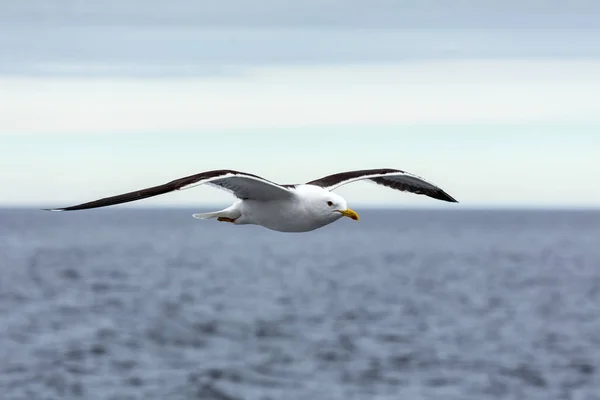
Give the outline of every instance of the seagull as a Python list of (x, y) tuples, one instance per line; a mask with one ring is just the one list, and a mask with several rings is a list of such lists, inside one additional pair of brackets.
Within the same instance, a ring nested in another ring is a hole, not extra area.
[(67, 211), (97, 208), (135, 201), (179, 190), (183, 190), (205, 184), (228, 191), (238, 198), (232, 205), (220, 211), (194, 214), (195, 219), (208, 219), (215, 218), (219, 221), (240, 225), (258, 225), (278, 232), (307, 232), (320, 228), (345, 217), (358, 221), (359, 215), (348, 207), (345, 199), (332, 191), (341, 186), (361, 180), (366, 180), (392, 189), (426, 196), (446, 202), (459, 203), (455, 199), (440, 188), (418, 176), (402, 170), (385, 168), (348, 171), (326, 176), (303, 184), (279, 184), (249, 173), (226, 169), (214, 170), (203, 172), (174, 180), (165, 184), (63, 208), (43, 209), (47, 211)]

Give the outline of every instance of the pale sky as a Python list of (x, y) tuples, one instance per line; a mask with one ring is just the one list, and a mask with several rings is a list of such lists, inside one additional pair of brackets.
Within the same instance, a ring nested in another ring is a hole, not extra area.
[[(204, 21), (196, 2), (178, 0), (167, 10), (157, 1), (99, 2), (72, 1), (70, 7), (53, 7), (44, 2), (0, 2), (0, 63), (0, 201), (0, 205), (62, 206), (142, 188), (205, 170), (227, 167), (246, 171), (283, 183), (298, 183), (343, 170), (386, 167), (403, 169), (425, 177), (458, 199), (462, 206), (597, 206), (600, 202), (600, 34), (588, 19), (593, 3), (575, 3), (569, 8), (520, 7), (514, 2), (487, 2), (495, 7), (443, 8), (440, 2), (375, 2), (366, 10), (360, 1), (347, 8), (332, 0), (320, 8), (313, 3), (259, 2), (251, 10), (240, 1), (229, 0), (230, 9), (211, 7), (212, 21)], [(438, 206), (440, 202), (364, 183), (354, 183), (338, 190), (351, 203), (404, 206)], [(227, 204), (233, 197), (210, 187), (200, 187), (139, 202), (129, 206)], [(529, 12), (529, 27), (523, 25), (523, 14)]]

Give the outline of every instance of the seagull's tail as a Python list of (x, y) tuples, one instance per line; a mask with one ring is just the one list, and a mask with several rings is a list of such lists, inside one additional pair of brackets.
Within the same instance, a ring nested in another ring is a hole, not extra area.
[(214, 212), (204, 213), (199, 213), (193, 214), (193, 217), (197, 219), (208, 219), (220, 217), (224, 217), (234, 219), (238, 218), (242, 214), (232, 206), (223, 210)]
[(199, 219), (206, 219), (215, 218), (220, 216), (221, 212), (211, 212), (209, 213), (196, 213), (192, 215), (194, 218)]

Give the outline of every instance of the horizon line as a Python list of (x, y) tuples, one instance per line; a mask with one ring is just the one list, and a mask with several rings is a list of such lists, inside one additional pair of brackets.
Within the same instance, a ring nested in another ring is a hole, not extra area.
[[(460, 211), (477, 210), (526, 210), (530, 211), (539, 210), (573, 210), (600, 211), (600, 205), (551, 204), (466, 204), (457, 203), (458, 205), (443, 204), (435, 205), (419, 205), (409, 204), (405, 205), (357, 203), (352, 207), (374, 210), (439, 210), (443, 211), (452, 210)], [(98, 207), (101, 208), (135, 211), (136, 210), (182, 210), (191, 209), (198, 210), (218, 208), (222, 208), (224, 204), (209, 204), (205, 205), (183, 204), (156, 204), (154, 205), (139, 205), (135, 206), (129, 205), (118, 205), (110, 207)], [(42, 211), (51, 207), (41, 205), (0, 203), (0, 210), (37, 210)]]

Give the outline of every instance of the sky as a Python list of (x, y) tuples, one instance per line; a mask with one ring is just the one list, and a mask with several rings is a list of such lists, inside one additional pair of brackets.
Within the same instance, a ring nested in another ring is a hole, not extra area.
[[(217, 2), (139, 0), (94, 2), (81, 0), (58, 2), (25, 0), (17, 2), (0, 1), (0, 183), (0, 205), (63, 206), (151, 186), (205, 170), (227, 168), (250, 172), (281, 183), (299, 183), (348, 169), (396, 168), (415, 173), (440, 186), (460, 201), (460, 206), (594, 207), (600, 204), (600, 30), (595, 17), (600, 11), (598, 2), (478, 1), (401, 1), (311, 0), (303, 2), (230, 0)], [(337, 189), (352, 204), (409, 207), (442, 207), (444, 203), (360, 182)], [(128, 206), (181, 205), (226, 205), (233, 197), (208, 186), (141, 201)]]

